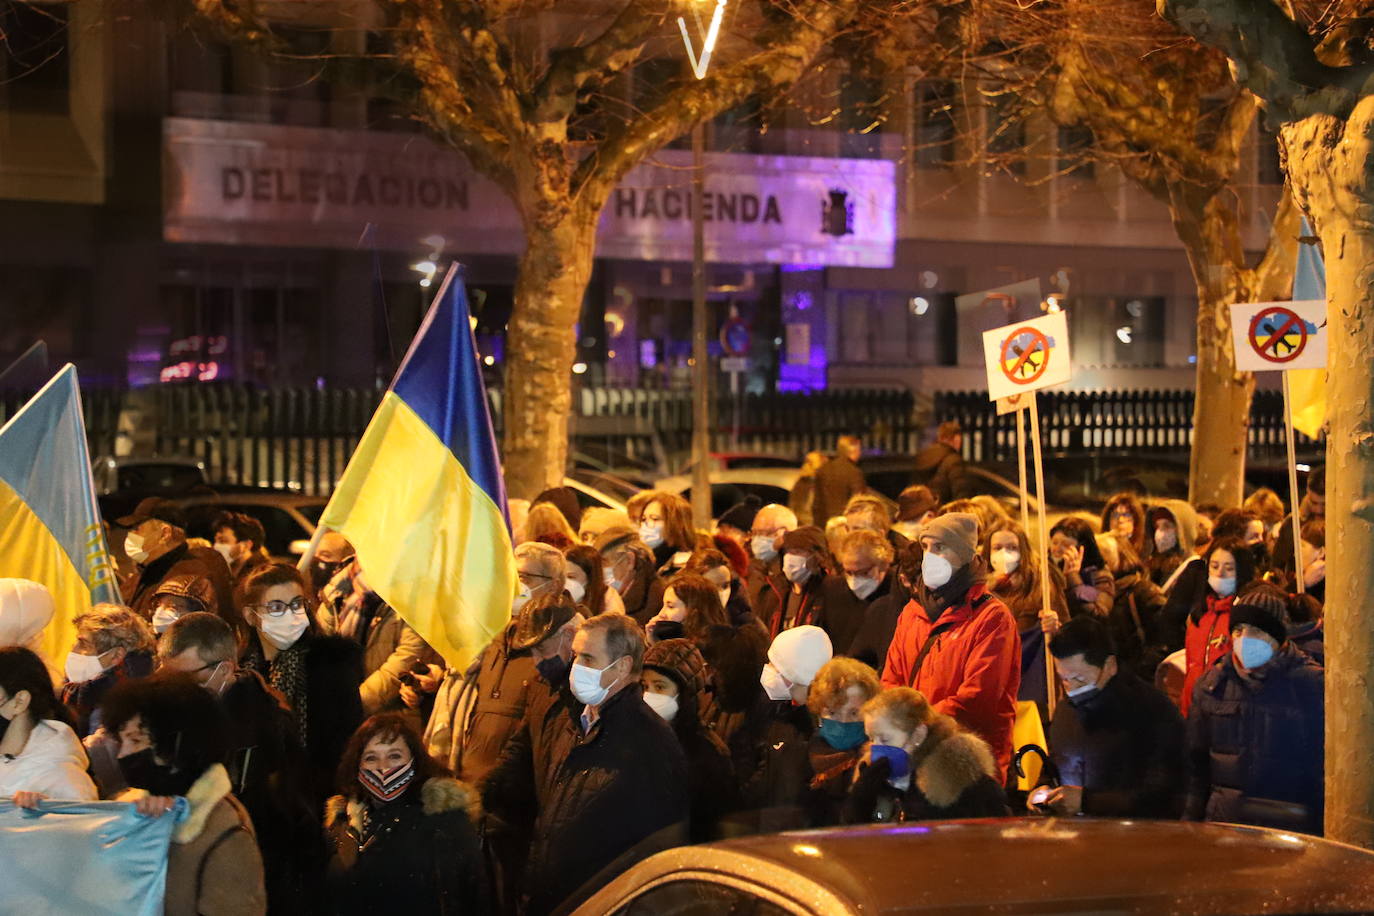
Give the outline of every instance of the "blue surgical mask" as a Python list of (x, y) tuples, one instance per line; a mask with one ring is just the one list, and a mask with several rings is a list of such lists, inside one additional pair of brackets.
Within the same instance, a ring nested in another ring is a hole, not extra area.
[(904, 749), (892, 746), (875, 744), (870, 747), (870, 755), (873, 762), (884, 759), (888, 761), (890, 768), (889, 778), (899, 779), (909, 774), (911, 769), (910, 758)]
[(1219, 596), (1224, 597), (1234, 595), (1237, 587), (1237, 580), (1235, 576), (1226, 577), (1214, 576), (1209, 576), (1208, 583), (1212, 590)]
[(863, 721), (841, 722), (833, 719), (822, 717), (819, 724), (818, 733), (833, 749), (845, 751), (851, 750), (861, 745), (867, 739)]
[(1272, 659), (1275, 653), (1274, 648), (1265, 640), (1255, 637), (1243, 637), (1234, 640), (1233, 653), (1243, 667), (1248, 670), (1252, 670), (1262, 667)]

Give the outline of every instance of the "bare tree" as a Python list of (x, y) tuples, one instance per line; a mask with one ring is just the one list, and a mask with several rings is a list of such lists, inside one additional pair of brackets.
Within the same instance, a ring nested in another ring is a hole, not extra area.
[(1368, 748), (1374, 737), (1374, 694), (1368, 686), (1374, 671), (1374, 629), (1364, 611), (1374, 594), (1374, 422), (1370, 417), (1374, 394), (1374, 220), (1374, 183), (1374, 58), (1371, 54), (1368, 4), (1331, 0), (1307, 10), (1303, 4), (1286, 10), (1270, 0), (1159, 0), (1159, 12), (1170, 22), (1228, 56), (1238, 81), (1262, 100), (1271, 116), (1281, 122), (1281, 151), (1295, 196), (1319, 235), (1327, 266), (1328, 376), (1327, 506), (1328, 542), (1333, 545), (1327, 569), (1326, 835), (1374, 848), (1374, 781), (1369, 775)]
[[(522, 220), (526, 247), (520, 258), (506, 352), (504, 462), (510, 494), (527, 498), (562, 480), (567, 452), (576, 325), (594, 259), (596, 226), (606, 200), (629, 170), (697, 124), (760, 94), (767, 95), (793, 83), (860, 9), (859, 0), (753, 0), (732, 4), (711, 68), (703, 80), (692, 79), (676, 24), (679, 6), (666, 0), (621, 0), (613, 4), (590, 4), (565, 13), (566, 5), (485, 0), (397, 0), (383, 7), (389, 63), (418, 88), (415, 110), (431, 129), (507, 192)], [(615, 86), (637, 61), (656, 52), (682, 58), (681, 74), (654, 94), (657, 100), (639, 110)], [(251, 16), (252, 5), (219, 0), (192, 0), (199, 15), (241, 38), (271, 40), (271, 25)]]

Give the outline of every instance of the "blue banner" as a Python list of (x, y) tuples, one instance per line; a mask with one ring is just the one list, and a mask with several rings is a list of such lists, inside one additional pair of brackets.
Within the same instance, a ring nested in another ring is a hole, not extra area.
[(188, 815), (187, 801), (178, 798), (174, 810), (154, 819), (137, 814), (132, 804), (117, 802), (82, 803), (43, 801), (37, 810), (18, 809), (10, 801), (0, 801), (0, 911), (35, 916), (158, 916), (162, 913), (170, 839), (175, 826)]

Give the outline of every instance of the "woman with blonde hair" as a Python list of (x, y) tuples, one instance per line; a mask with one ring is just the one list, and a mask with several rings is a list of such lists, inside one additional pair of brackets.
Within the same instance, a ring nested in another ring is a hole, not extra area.
[(567, 549), (579, 542), (578, 536), (560, 510), (550, 503), (537, 503), (531, 507), (525, 520), (524, 533), (524, 541), (539, 541), (550, 544), (561, 549)]
[(997, 764), (990, 748), (981, 738), (961, 729), (951, 717), (936, 712), (920, 692), (903, 686), (881, 692), (862, 706), (861, 713), (870, 743), (844, 806), (845, 823), (873, 823), (1008, 816), (1009, 812), (1004, 791), (996, 780)]
[(809, 804), (811, 826), (831, 826), (839, 823), (843, 804), (852, 782), (866, 739), (861, 708), (882, 690), (876, 671), (864, 663), (850, 657), (835, 657), (822, 666), (812, 683), (807, 699), (807, 706), (820, 723), (810, 742), (809, 752), (812, 771)]

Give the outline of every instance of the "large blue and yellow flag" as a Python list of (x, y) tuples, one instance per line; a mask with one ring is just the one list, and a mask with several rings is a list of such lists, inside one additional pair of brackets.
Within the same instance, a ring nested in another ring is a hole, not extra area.
[[(1290, 395), (1292, 400), (1292, 421), (1295, 428), (1314, 440), (1319, 437), (1326, 418), (1327, 409), (1326, 392), (1326, 369), (1315, 369), (1292, 370), (1289, 374)], [(1299, 246), (1292, 295), (1293, 300), (1326, 300), (1326, 283), (1323, 259), (1315, 243), (1303, 241)], [(1312, 234), (1305, 217), (1302, 223), (1302, 234), (1305, 239)]]
[(509, 620), (516, 579), (504, 486), (462, 279), (457, 267), (451, 269), (321, 518), (321, 525), (342, 533), (353, 545), (369, 586), (454, 667), (463, 668)]
[(119, 602), (95, 496), (76, 371), (69, 363), (0, 429), (0, 577), (26, 578), (47, 585), (55, 600), (55, 617), (44, 633), (43, 648), (49, 660), (60, 664), (76, 640), (72, 619), (98, 602)]

